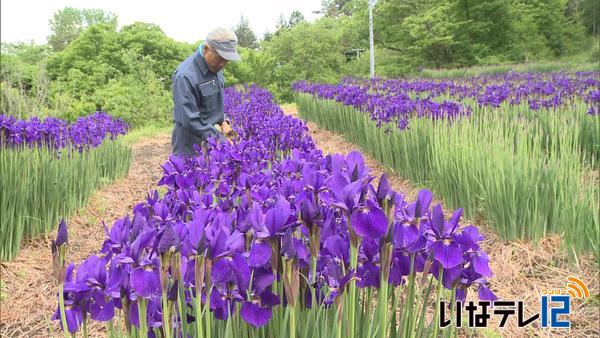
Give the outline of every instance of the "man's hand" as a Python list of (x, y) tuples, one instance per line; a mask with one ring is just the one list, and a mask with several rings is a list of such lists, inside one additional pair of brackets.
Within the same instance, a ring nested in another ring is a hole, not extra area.
[(233, 130), (231, 127), (230, 123), (228, 121), (224, 121), (221, 125), (221, 129), (223, 134), (228, 137), (229, 137)]

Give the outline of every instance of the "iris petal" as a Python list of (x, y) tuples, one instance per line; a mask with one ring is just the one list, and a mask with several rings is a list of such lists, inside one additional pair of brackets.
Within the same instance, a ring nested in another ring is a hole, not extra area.
[(247, 302), (242, 305), (240, 310), (240, 314), (242, 318), (248, 323), (253, 326), (257, 328), (261, 327), (267, 324), (271, 318), (272, 312), (270, 308), (263, 308), (256, 304)]
[(354, 211), (351, 216), (351, 224), (355, 232), (359, 235), (366, 238), (375, 239), (383, 237), (386, 234), (388, 226), (388, 221), (384, 212), (379, 208), (373, 205), (370, 205), (365, 208), (359, 208)]

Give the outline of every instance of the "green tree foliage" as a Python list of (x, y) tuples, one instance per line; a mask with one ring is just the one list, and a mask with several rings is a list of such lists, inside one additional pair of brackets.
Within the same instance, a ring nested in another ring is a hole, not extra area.
[(129, 70), (125, 75), (111, 79), (106, 85), (99, 88), (93, 95), (94, 103), (102, 107), (103, 111), (108, 111), (114, 116), (122, 118), (131, 125), (137, 126), (150, 124), (161, 125), (171, 123), (172, 99), (170, 90), (165, 90), (163, 82), (153, 70), (156, 63), (150, 55), (140, 56), (136, 50), (128, 50), (122, 54), (122, 60)]
[(322, 7), (321, 11), (325, 16), (332, 17), (338, 17), (342, 15), (348, 16), (352, 15), (352, 6), (347, 6), (352, 0), (322, 0)]
[[(163, 122), (170, 118), (170, 113), (166, 108), (169, 104), (171, 77), (179, 63), (193, 52), (194, 48), (190, 45), (177, 42), (167, 37), (159, 27), (153, 24), (135, 23), (124, 27), (117, 33), (115, 25), (97, 24), (89, 27), (64, 50), (49, 57), (47, 67), (49, 76), (53, 80), (50, 90), (50, 105), (64, 116), (70, 118), (87, 114), (91, 111), (102, 109), (123, 118), (128, 122), (136, 125), (154, 121)], [(158, 117), (157, 109), (161, 109), (162, 118)]]
[(69, 91), (77, 99), (91, 95), (98, 85), (105, 84), (110, 79), (122, 74), (126, 68), (120, 57), (121, 51), (115, 26), (106, 24), (97, 24), (88, 28), (64, 50), (49, 57), (47, 68), (51, 79), (65, 85), (65, 89), (61, 87), (55, 89)]
[(120, 31), (118, 35), (121, 50), (127, 50), (134, 51), (141, 56), (148, 57), (148, 62), (152, 64), (152, 70), (165, 85), (165, 89), (169, 89), (171, 84), (171, 77), (177, 66), (182, 61), (193, 52), (194, 48), (188, 44), (178, 42), (166, 36), (159, 26), (154, 24), (140, 23), (139, 22), (128, 26), (124, 26)]
[(500, 54), (512, 45), (512, 30), (510, 6), (506, 0), (458, 0), (451, 4), (452, 8), (448, 8), (448, 11), (455, 13), (454, 18), (455, 26), (450, 33), (454, 33), (457, 44), (453, 48), (455, 54), (452, 58), (448, 59), (448, 63), (469, 64), (478, 63), (478, 60), (484, 59), (488, 57)]
[(69, 7), (67, 7), (62, 10), (57, 11), (49, 21), (51, 30), (51, 34), (48, 38), (48, 42), (56, 52), (64, 50), (68, 44), (77, 38), (86, 27), (96, 24), (101, 23), (107, 24), (116, 27), (117, 23), (117, 17), (112, 13), (99, 9), (85, 9), (81, 10)]
[[(424, 67), (448, 67), (528, 61), (552, 58), (569, 54), (581, 49), (585, 36), (580, 18), (583, 14), (583, 4), (576, 0), (485, 0), (379, 0), (374, 9), (374, 33), (376, 60), (376, 73), (381, 75), (396, 76)], [(368, 48), (368, 15), (367, 0), (352, 0), (345, 4), (353, 14), (344, 34), (344, 41), (351, 41), (354, 48)]]
[(427, 11), (409, 17), (405, 19), (403, 24), (408, 32), (409, 44), (406, 48), (406, 53), (410, 55), (416, 60), (423, 60), (425, 65), (433, 65), (437, 67), (453, 62), (453, 49), (457, 44), (454, 33), (458, 27), (457, 23), (447, 20), (447, 14), (450, 10), (449, 4), (444, 4), (439, 6), (433, 7)]
[(24, 43), (8, 44), (2, 43), (1, 48), (2, 56), (0, 59), (0, 74), (1, 82), (0, 86), (1, 98), (1, 102), (0, 113), (22, 117), (28, 114), (42, 114), (45, 112), (44, 108), (47, 97), (49, 81), (45, 69), (45, 60), (51, 53), (51, 48), (47, 45), (36, 45), (32, 43)]
[(536, 8), (534, 19), (541, 33), (545, 40), (545, 43), (556, 56), (563, 54), (565, 51), (565, 34), (567, 27), (567, 19), (564, 14), (566, 10), (567, 2), (566, 0), (534, 0), (529, 2)]
[(240, 62), (232, 62), (228, 63), (224, 71), (225, 81), (226, 86), (251, 83), (257, 81), (256, 77), (257, 71), (253, 68), (260, 62), (259, 59), (261, 57), (262, 53), (256, 50), (243, 47), (238, 47), (238, 53), (240, 54), (242, 61)]
[(588, 33), (591, 33), (595, 35), (600, 35), (600, 2), (597, 0), (581, 0), (581, 14), (582, 22), (586, 29)]
[(261, 57), (253, 59), (255, 72), (255, 82), (272, 90), (279, 100), (291, 100), (290, 86), (292, 82), (302, 79), (320, 82), (334, 82), (339, 80), (345, 59), (340, 41), (339, 26), (335, 20), (330, 18), (324, 18), (313, 24), (304, 22), (295, 25), (293, 29), (280, 30), (271, 40), (263, 44)]
[(546, 55), (550, 54), (550, 48), (546, 45), (544, 37), (536, 21), (535, 10), (534, 6), (527, 2), (517, 2), (512, 5), (511, 12), (511, 16), (513, 19), (513, 44), (509, 59), (513, 60), (526, 62), (544, 57)]
[(249, 21), (242, 15), (238, 24), (234, 29), (234, 31), (238, 39), (238, 46), (247, 48), (254, 49), (258, 47), (257, 39), (255, 34), (252, 30), (250, 26)]
[(302, 13), (297, 10), (294, 10), (290, 15), (289, 19), (287, 19), (282, 15), (281, 14), (279, 18), (276, 27), (276, 33), (280, 31), (281, 30), (291, 29), (300, 23), (304, 22), (306, 21)]
[[(179, 63), (194, 51), (194, 46), (177, 42), (167, 37), (159, 27), (153, 24), (137, 23), (123, 27), (119, 32), (116, 28), (116, 23), (96, 23), (86, 28), (59, 53), (50, 53), (50, 47), (2, 45), (2, 112), (14, 115), (33, 114), (36, 110), (70, 119), (98, 110), (104, 110), (134, 125), (150, 123), (164, 123), (171, 120), (171, 77)], [(100, 12), (84, 11), (85, 22), (104, 21)]]

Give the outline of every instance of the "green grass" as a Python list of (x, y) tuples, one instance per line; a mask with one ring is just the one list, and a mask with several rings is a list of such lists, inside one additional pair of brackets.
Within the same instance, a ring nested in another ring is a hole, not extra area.
[(160, 134), (170, 134), (173, 128), (172, 126), (154, 125), (149, 125), (143, 127), (134, 129), (130, 131), (124, 136), (122, 138), (124, 141), (130, 144), (134, 143), (141, 139), (153, 137)]
[(600, 236), (600, 186), (591, 172), (598, 172), (598, 164), (593, 153), (598, 150), (600, 133), (589, 133), (588, 146), (581, 145), (583, 124), (590, 130), (600, 131), (600, 119), (586, 115), (584, 105), (577, 109), (559, 112), (539, 111), (537, 120), (533, 118), (515, 119), (525, 107), (511, 108), (505, 105), (498, 110), (474, 109), (473, 118), (453, 122), (424, 119), (412, 119), (408, 131), (399, 131), (395, 125), (379, 127), (365, 113), (331, 100), (318, 100), (307, 94), (298, 94), (296, 100), (301, 117), (315, 122), (322, 127), (341, 134), (348, 140), (368, 151), (374, 158), (417, 185), (430, 188), (451, 208), (463, 207), (467, 217), (473, 219), (480, 214), (504, 239), (527, 238), (537, 240), (549, 233), (561, 233), (569, 253), (591, 252), (598, 255), (599, 249), (597, 240)]
[(58, 223), (61, 218), (66, 218), (78, 208), (84, 205), (97, 187), (127, 174), (131, 161), (131, 148), (126, 141), (120, 139), (115, 141), (107, 140), (100, 146), (81, 153), (67, 148), (61, 150), (60, 154), (44, 148), (0, 148), (0, 212), (2, 216), (0, 220), (0, 260), (9, 260), (16, 256), (23, 238), (34, 237), (51, 231)]
[[(537, 62), (514, 64), (500, 64), (475, 66), (460, 68), (438, 69), (423, 69), (418, 75), (418, 77), (427, 78), (455, 78), (470, 77), (482, 75), (490, 75), (503, 74), (511, 72), (546, 72), (569, 71), (599, 71), (598, 60), (598, 48), (592, 49), (573, 55), (566, 56), (556, 60), (536, 61)], [(590, 41), (591, 45), (598, 42)]]
[(503, 74), (511, 72), (554, 72), (566, 70), (571, 71), (585, 71), (587, 72), (598, 71), (598, 64), (595, 62), (585, 62), (578, 64), (571, 64), (560, 61), (550, 61), (546, 62), (540, 62), (525, 64), (492, 65), (450, 69), (425, 69), (417, 75), (422, 78), (453, 78), (472, 77), (482, 75), (490, 75)]

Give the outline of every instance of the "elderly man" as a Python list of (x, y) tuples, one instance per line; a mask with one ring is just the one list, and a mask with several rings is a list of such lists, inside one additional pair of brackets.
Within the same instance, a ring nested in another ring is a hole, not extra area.
[(183, 155), (194, 155), (194, 144), (200, 145), (210, 137), (225, 138), (223, 133), (227, 134), (231, 129), (224, 116), (223, 105), (224, 84), (223, 69), (228, 61), (239, 61), (240, 57), (236, 50), (237, 38), (233, 31), (223, 28), (218, 28), (211, 31), (195, 53), (180, 64), (173, 76), (174, 126), (172, 136), (172, 150), (174, 154)]

